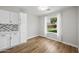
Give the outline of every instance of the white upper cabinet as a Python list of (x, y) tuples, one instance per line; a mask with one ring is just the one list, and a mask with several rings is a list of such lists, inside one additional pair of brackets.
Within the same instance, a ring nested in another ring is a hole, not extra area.
[(14, 12), (10, 12), (10, 23), (13, 24), (18, 24), (19, 16), (19, 14)]
[(0, 23), (1, 23), (5, 24), (3, 23), (8, 24), (10, 19), (9, 18), (9, 12), (4, 10), (0, 10)]
[(12, 12), (4, 10), (0, 10), (0, 23), (3, 24), (18, 24), (19, 16), (20, 15), (16, 12)]

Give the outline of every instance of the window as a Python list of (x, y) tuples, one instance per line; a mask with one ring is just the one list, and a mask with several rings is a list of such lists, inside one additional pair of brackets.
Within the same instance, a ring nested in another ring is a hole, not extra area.
[(57, 33), (57, 17), (52, 17), (48, 19), (47, 22), (47, 30), (48, 32), (52, 32)]

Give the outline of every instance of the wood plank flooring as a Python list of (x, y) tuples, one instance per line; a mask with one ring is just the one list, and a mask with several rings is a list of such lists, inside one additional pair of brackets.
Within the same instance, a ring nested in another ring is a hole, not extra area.
[(78, 51), (78, 49), (74, 47), (64, 44), (63, 43), (52, 40), (42, 37), (39, 36), (28, 40), (27, 43), (24, 43), (13, 48), (11, 48), (5, 51), (5, 53), (77, 53)]

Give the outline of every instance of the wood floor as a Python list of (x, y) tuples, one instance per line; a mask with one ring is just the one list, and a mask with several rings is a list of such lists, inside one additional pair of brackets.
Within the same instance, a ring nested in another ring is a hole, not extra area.
[(52, 40), (42, 37), (39, 36), (28, 40), (27, 43), (22, 44), (13, 48), (11, 48), (5, 51), (5, 52), (10, 53), (77, 53), (78, 51), (78, 49), (74, 47), (64, 44), (63, 43)]

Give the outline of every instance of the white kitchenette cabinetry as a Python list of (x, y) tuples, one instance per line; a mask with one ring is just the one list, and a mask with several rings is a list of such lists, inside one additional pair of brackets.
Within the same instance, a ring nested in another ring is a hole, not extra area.
[(16, 46), (20, 44), (20, 37), (19, 32), (12, 32), (11, 35), (11, 47), (12, 47)]
[(20, 22), (19, 24), (19, 13), (15, 12), (10, 12), (10, 23), (13, 24), (17, 24), (18, 26), (18, 31), (12, 31), (11, 34), (11, 47), (18, 46), (16, 45), (20, 44), (20, 37), (19, 26)]
[(5, 50), (5, 49), (10, 48), (10, 33), (6, 32), (8, 33), (0, 32), (0, 51)]
[(21, 11), (20, 16), (20, 31), (21, 37), (20, 35), (21, 39), (21, 43), (23, 43), (27, 41), (27, 14), (26, 13), (22, 13)]
[[(0, 29), (2, 30), (0, 31), (0, 51), (19, 45), (18, 44), (20, 44), (20, 33), (19, 33), (19, 13), (16, 12), (13, 12), (13, 11), (0, 10)], [(13, 31), (11, 29), (12, 26), (13, 26), (14, 29), (16, 27), (18, 26), (18, 28), (17, 28), (18, 30), (15, 31)], [(9, 29), (10, 31), (6, 31), (6, 28)], [(4, 24), (8, 26), (4, 26)], [(2, 31), (3, 29), (5, 29), (4, 31)], [(14, 27), (13, 25), (15, 25)], [(10, 26), (10, 25), (12, 25)], [(7, 25), (8, 24), (8, 25)]]

